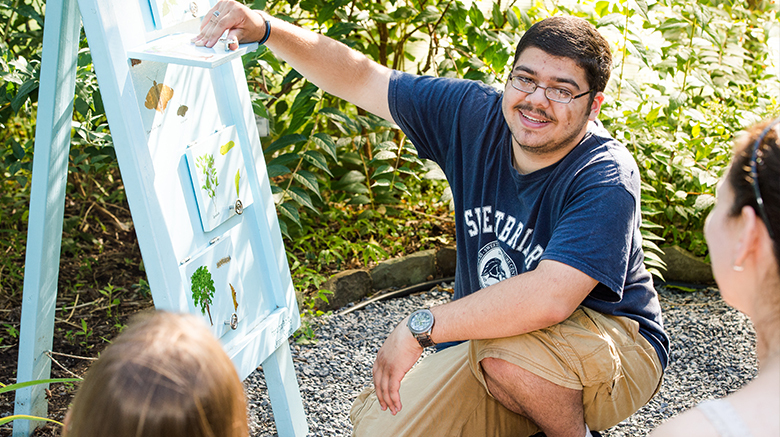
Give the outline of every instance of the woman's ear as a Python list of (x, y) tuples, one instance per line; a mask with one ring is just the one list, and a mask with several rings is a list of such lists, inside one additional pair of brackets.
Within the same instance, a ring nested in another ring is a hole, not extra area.
[[(739, 217), (735, 225), (739, 226), (738, 235), (738, 240), (734, 257), (733, 266), (743, 266), (748, 258), (758, 249), (760, 229), (756, 212), (752, 207), (745, 205), (742, 209)], [(763, 232), (766, 233), (765, 227)]]

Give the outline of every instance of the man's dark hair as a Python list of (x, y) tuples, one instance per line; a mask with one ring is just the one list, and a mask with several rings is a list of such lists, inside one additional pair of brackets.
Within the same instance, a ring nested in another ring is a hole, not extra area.
[(528, 29), (518, 43), (513, 64), (513, 68), (524, 49), (535, 47), (553, 56), (572, 59), (585, 71), (588, 84), (591, 90), (604, 92), (610, 76), (612, 64), (612, 56), (609, 44), (591, 23), (581, 18), (568, 16), (555, 16), (538, 22)]

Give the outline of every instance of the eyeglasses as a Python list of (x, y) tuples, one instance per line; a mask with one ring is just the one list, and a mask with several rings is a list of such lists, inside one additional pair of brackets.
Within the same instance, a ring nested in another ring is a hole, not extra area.
[(767, 228), (770, 238), (774, 238), (774, 234), (767, 214), (765, 208), (763, 199), (760, 191), (758, 177), (758, 167), (763, 161), (762, 157), (759, 154), (760, 147), (765, 137), (772, 128), (780, 122), (780, 118), (778, 118), (769, 123), (769, 124), (762, 132), (753, 145), (752, 154), (750, 165), (750, 174), (752, 186), (755, 195), (759, 213)]
[(510, 76), (509, 78), (512, 86), (518, 90), (530, 94), (534, 93), (537, 88), (543, 89), (546, 98), (552, 101), (560, 103), (567, 104), (573, 100), (589, 94), (594, 90), (590, 90), (574, 96), (570, 91), (562, 88), (542, 87), (532, 80), (522, 76)]

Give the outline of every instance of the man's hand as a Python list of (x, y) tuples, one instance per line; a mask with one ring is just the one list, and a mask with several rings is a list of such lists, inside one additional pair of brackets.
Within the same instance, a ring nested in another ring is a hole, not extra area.
[(421, 355), (423, 350), (406, 325), (408, 317), (398, 324), (378, 352), (373, 368), (373, 378), (377, 396), (381, 407), (383, 411), (389, 409), (393, 415), (397, 414), (402, 408), (399, 391), (401, 380), (417, 361)]
[(199, 46), (213, 47), (226, 30), (228, 30), (227, 40), (232, 41), (229, 45), (230, 50), (237, 50), (239, 42), (252, 42), (261, 40), (265, 33), (265, 20), (260, 14), (233, 0), (219, 1), (204, 17), (200, 29), (200, 33), (191, 41)]

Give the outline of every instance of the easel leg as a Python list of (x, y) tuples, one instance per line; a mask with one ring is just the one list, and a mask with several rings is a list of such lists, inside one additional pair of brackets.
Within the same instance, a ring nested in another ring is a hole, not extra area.
[(305, 415), (289, 346), (287, 342), (283, 342), (276, 351), (267, 358), (262, 364), (278, 434), (281, 437), (293, 436), (300, 437), (305, 436), (308, 432), (308, 426)]
[[(47, 1), (40, 83), (27, 245), (26, 249), (25, 272), (18, 359), (17, 383), (50, 378), (51, 360), (44, 354), (52, 348), (59, 264), (74, 92), (79, 44), (80, 16), (76, 0)], [(47, 417), (46, 385), (38, 385), (16, 391), (15, 414)], [(41, 422), (15, 420), (13, 430), (13, 436), (28, 436)]]

